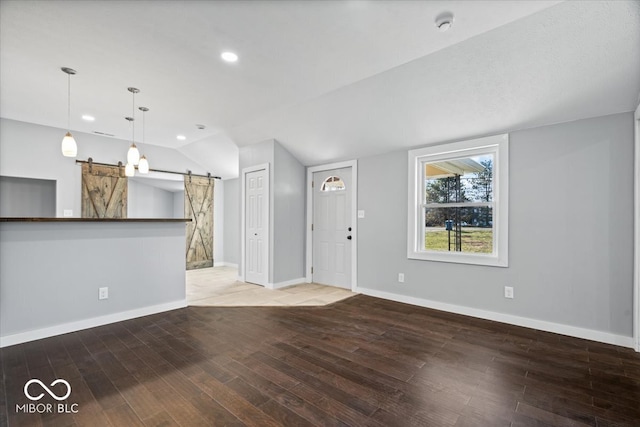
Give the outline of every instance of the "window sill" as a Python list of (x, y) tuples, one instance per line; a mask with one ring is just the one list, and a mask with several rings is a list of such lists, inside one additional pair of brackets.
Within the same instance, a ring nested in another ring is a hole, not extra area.
[(508, 267), (508, 261), (505, 257), (501, 257), (498, 255), (479, 255), (455, 252), (448, 252), (444, 253), (438, 252), (428, 252), (409, 252), (406, 256), (410, 259), (420, 260), (463, 264), (478, 265), (496, 267)]

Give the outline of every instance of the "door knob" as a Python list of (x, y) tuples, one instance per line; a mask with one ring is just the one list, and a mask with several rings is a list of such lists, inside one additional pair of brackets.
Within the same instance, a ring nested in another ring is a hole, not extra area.
[(352, 231), (352, 227), (348, 227), (348, 230), (349, 232)]
[(352, 240), (352, 236), (350, 235), (348, 236), (347, 237), (348, 240)]

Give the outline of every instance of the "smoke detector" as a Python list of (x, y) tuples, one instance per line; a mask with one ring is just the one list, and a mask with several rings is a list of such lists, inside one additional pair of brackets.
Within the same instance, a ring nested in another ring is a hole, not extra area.
[(444, 32), (450, 29), (453, 24), (454, 18), (453, 13), (449, 12), (442, 12), (436, 17), (435, 24), (439, 31)]

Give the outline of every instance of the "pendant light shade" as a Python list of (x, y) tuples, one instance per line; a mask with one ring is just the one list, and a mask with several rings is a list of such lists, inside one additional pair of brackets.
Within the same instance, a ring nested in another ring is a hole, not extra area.
[(67, 132), (62, 141), (61, 149), (63, 156), (68, 157), (77, 157), (77, 145), (75, 140), (70, 132)]
[(68, 157), (76, 157), (77, 153), (77, 145), (75, 140), (70, 132), (70, 79), (71, 75), (75, 75), (76, 71), (70, 68), (66, 67), (62, 67), (61, 70), (68, 75), (68, 115), (67, 132), (62, 140), (61, 149), (63, 156)]
[(129, 177), (133, 177), (135, 173), (135, 168), (133, 164), (129, 162), (128, 162), (125, 167), (125, 176)]
[(138, 169), (139, 173), (143, 174), (147, 174), (149, 171), (149, 165), (148, 161), (144, 155), (140, 158), (140, 160), (138, 165)]
[(138, 165), (140, 160), (140, 154), (138, 149), (135, 144), (136, 143), (132, 143), (132, 144), (129, 148), (127, 155), (127, 163), (129, 163), (133, 165)]

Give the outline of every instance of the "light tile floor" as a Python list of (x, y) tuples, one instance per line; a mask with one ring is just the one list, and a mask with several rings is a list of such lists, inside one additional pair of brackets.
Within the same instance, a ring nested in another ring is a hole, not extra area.
[(230, 267), (216, 267), (186, 271), (186, 292), (188, 304), (194, 306), (323, 306), (352, 296), (356, 294), (346, 289), (310, 283), (306, 283), (273, 290), (261, 286), (237, 281), (237, 269)]

